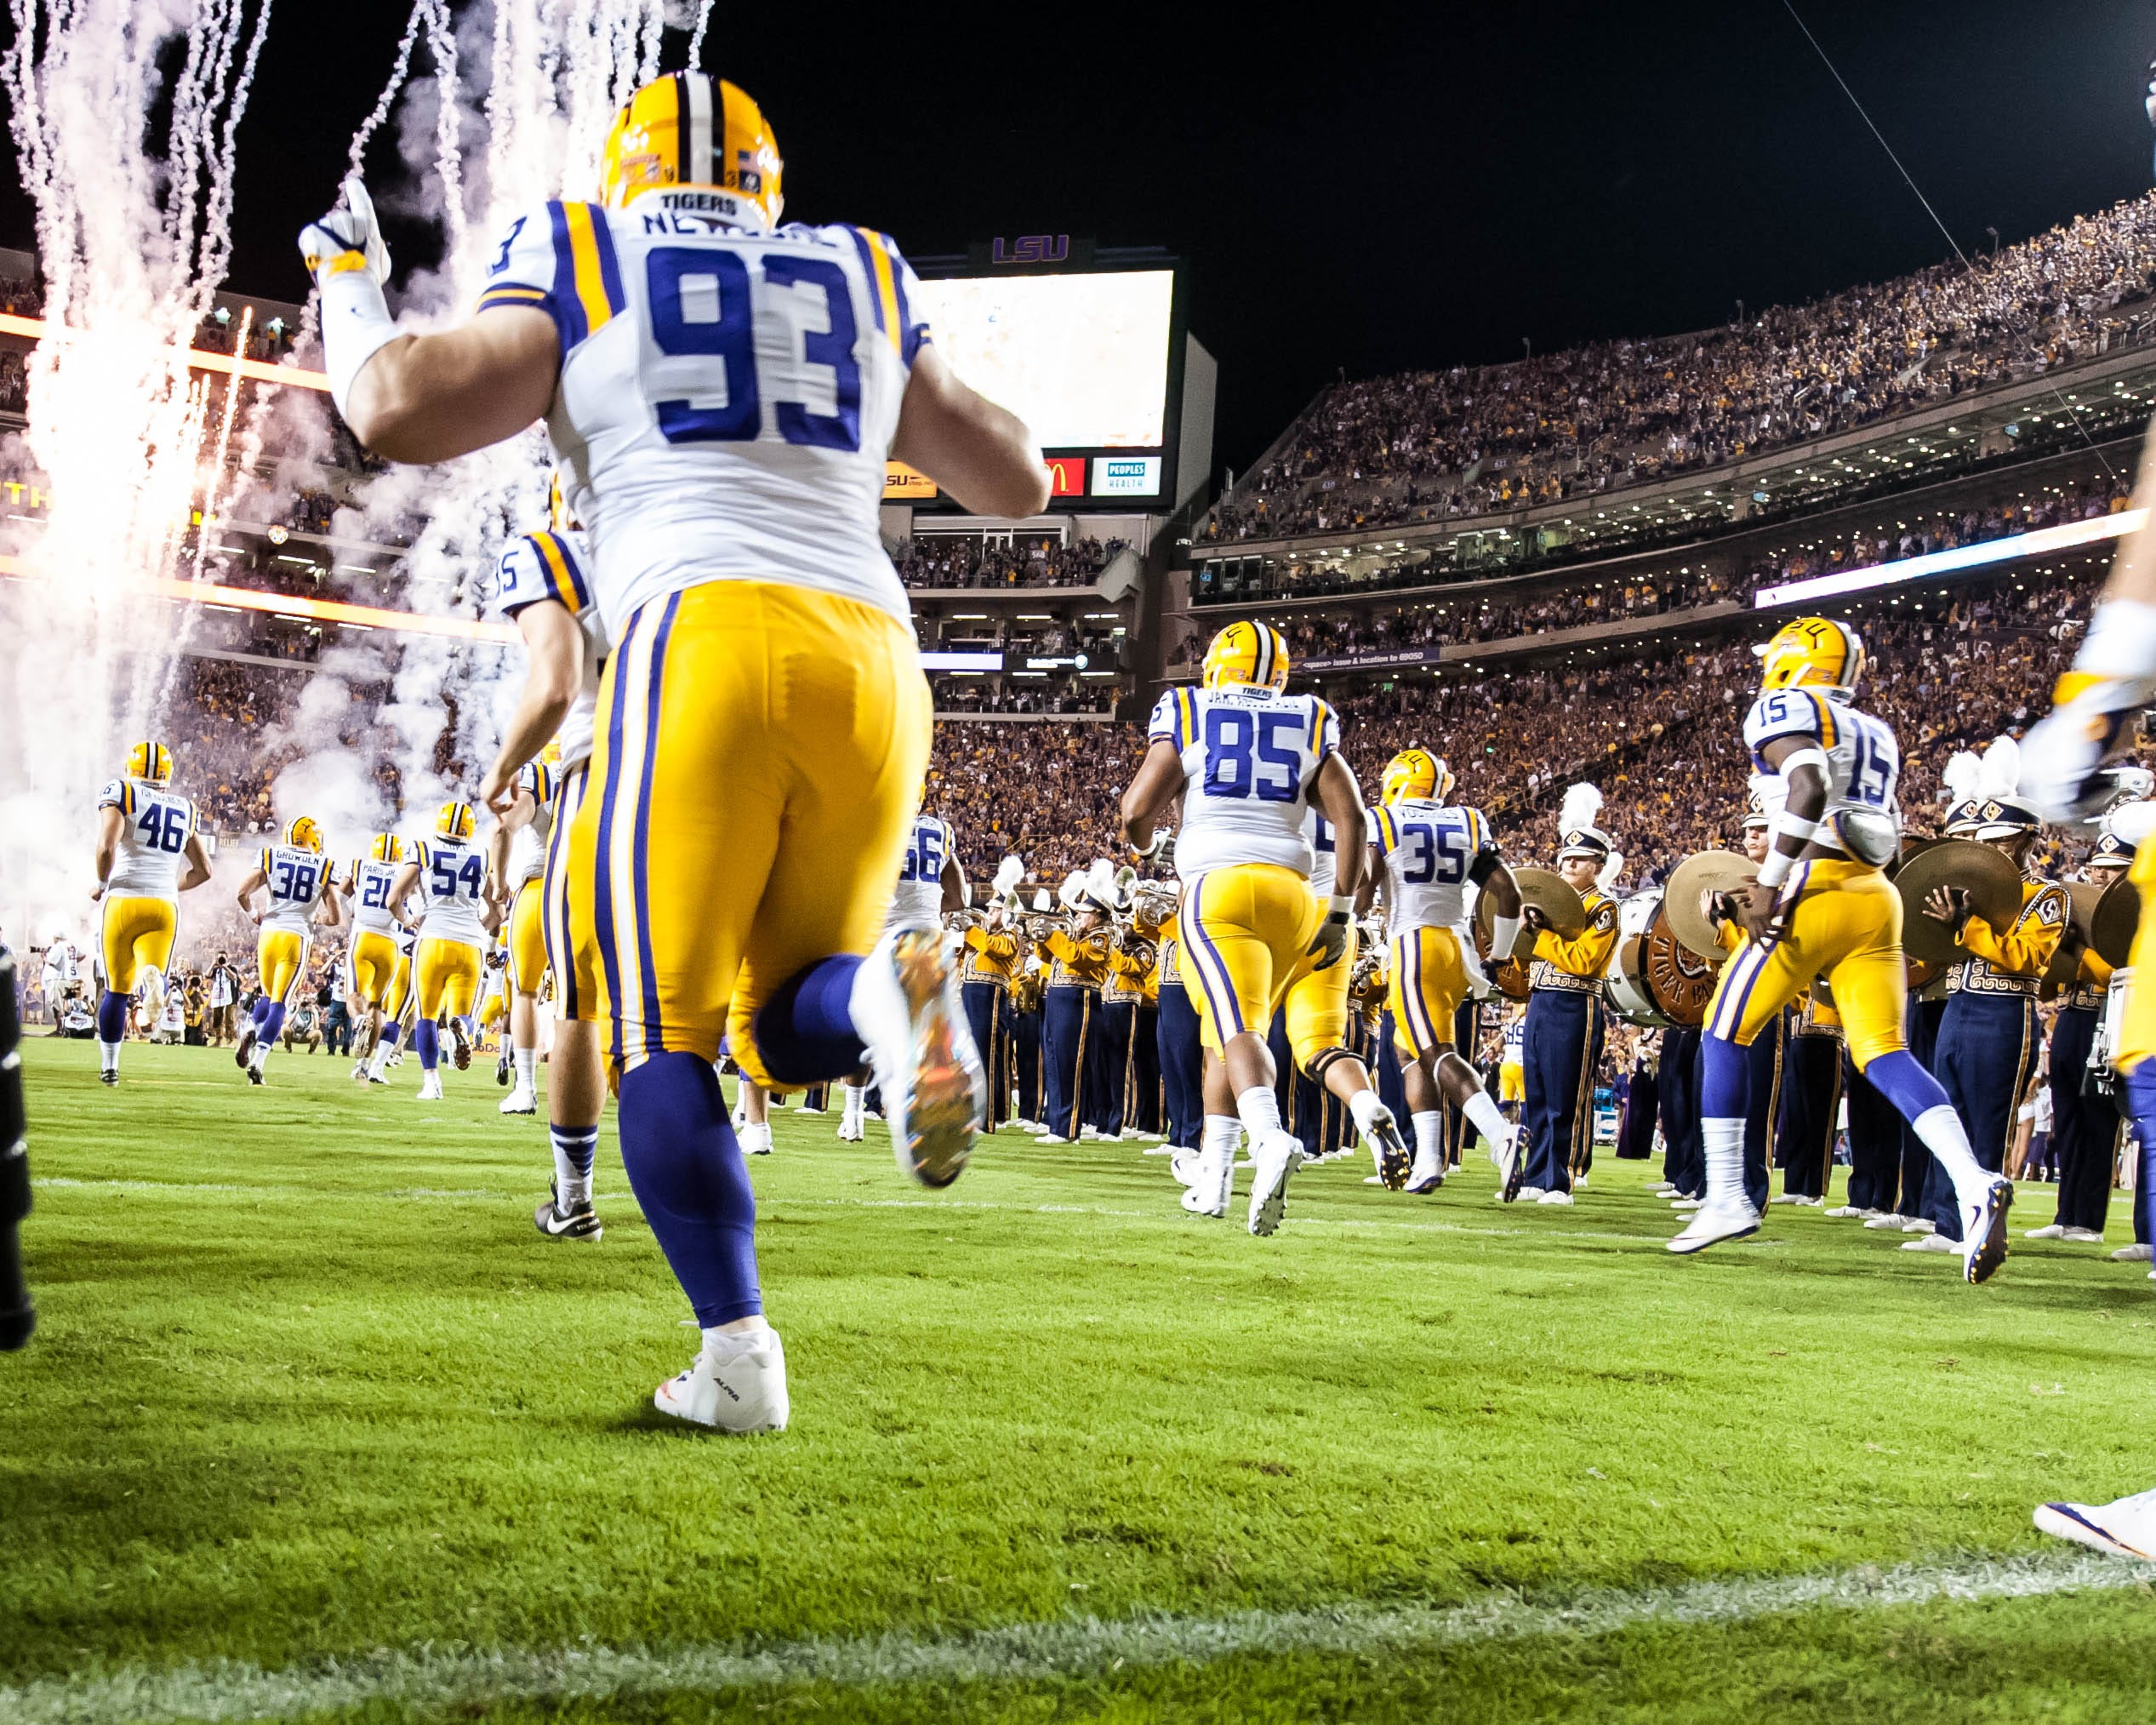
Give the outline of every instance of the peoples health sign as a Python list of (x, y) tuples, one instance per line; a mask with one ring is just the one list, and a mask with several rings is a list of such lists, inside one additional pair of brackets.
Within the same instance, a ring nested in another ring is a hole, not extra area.
[(1109, 455), (1094, 458), (1092, 496), (1150, 496), (1161, 489), (1163, 457), (1159, 455), (1132, 456), (1126, 457)]

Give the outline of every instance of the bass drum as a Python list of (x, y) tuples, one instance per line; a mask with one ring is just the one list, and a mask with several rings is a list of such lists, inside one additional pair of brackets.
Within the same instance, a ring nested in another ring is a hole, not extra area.
[(1603, 991), (1606, 1004), (1617, 1017), (1632, 1025), (1651, 1028), (1669, 1028), (1674, 1022), (1659, 1008), (1648, 985), (1644, 962), (1646, 937), (1651, 927), (1660, 918), (1663, 894), (1660, 888), (1649, 888), (1622, 901), (1618, 908), (1619, 940), (1604, 980)]
[(1677, 938), (1666, 914), (1662, 891), (1650, 888), (1623, 902), (1619, 914), (1620, 939), (1604, 985), (1605, 997), (1613, 1011), (1628, 1022), (1649, 1027), (1697, 1027), (1703, 1024), (1720, 975), (1720, 963), (1693, 952)]

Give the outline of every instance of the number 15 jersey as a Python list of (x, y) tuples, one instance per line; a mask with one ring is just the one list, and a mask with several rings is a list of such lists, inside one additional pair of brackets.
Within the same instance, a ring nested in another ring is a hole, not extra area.
[(611, 639), (622, 640), (630, 618), (653, 599), (712, 580), (744, 580), (808, 587), (866, 602), (911, 625), (907, 600), (878, 534), (886, 467), (910, 368), (927, 332), (915, 277), (889, 239), (868, 229), (791, 225), (762, 234), (728, 225), (694, 187), (647, 190), (624, 209), (552, 202), (516, 220), (499, 243), (477, 310), (522, 306), (548, 312), (558, 329), (562, 373), (547, 423), (572, 511), (590, 536), (597, 603)]
[(1899, 767), (1898, 746), (1891, 728), (1883, 721), (1858, 711), (1817, 688), (1799, 687), (1765, 693), (1754, 702), (1744, 723), (1743, 740), (1760, 773), (1777, 776), (1761, 793), (1770, 814), (1779, 814), (1787, 790), (1762, 751), (1768, 742), (1781, 737), (1816, 737), (1828, 758), (1828, 800), (1815, 842), (1830, 848), (1842, 848), (1834, 825), (1835, 817), (1850, 810), (1885, 815), (1895, 812)]
[(1174, 847), (1178, 874), (1186, 880), (1213, 869), (1256, 862), (1284, 866), (1308, 877), (1315, 858), (1305, 819), (1315, 778), (1326, 758), (1339, 749), (1339, 722), (1327, 704), (1312, 694), (1292, 694), (1240, 684), (1218, 689), (1171, 688), (1156, 703), (1149, 729), (1149, 740), (1170, 741), (1182, 759), (1185, 774), (1182, 825)]

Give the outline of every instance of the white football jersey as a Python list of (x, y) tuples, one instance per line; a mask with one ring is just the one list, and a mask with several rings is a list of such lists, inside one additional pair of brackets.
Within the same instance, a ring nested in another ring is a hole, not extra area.
[(280, 844), (262, 850), (259, 865), (265, 876), (271, 905), (262, 927), (306, 935), (311, 932), (315, 910), (334, 882), (334, 866), (327, 858), (314, 853)]
[(1309, 877), (1315, 856), (1306, 828), (1311, 788), (1325, 757), (1338, 749), (1339, 725), (1330, 706), (1314, 694), (1281, 693), (1255, 686), (1238, 685), (1214, 690), (1188, 687), (1170, 689), (1156, 703), (1149, 729), (1149, 740), (1171, 741), (1182, 759), (1187, 780), (1175, 854), (1177, 873), (1186, 880), (1216, 868), (1242, 864), (1274, 864)]
[(391, 892), (393, 883), (403, 864), (379, 862), (370, 857), (352, 862), (346, 878), (352, 888), (351, 905), (356, 931), (393, 935), (400, 927), (392, 911)]
[(938, 816), (918, 815), (908, 832), (907, 846), (887, 921), (887, 928), (934, 926), (942, 919), (943, 871), (956, 845), (951, 825)]
[(1403, 798), (1372, 812), (1372, 839), (1383, 864), (1388, 940), (1424, 928), (1465, 928), (1467, 917), (1466, 888), (1470, 867), (1478, 854), (1496, 847), (1486, 820), (1474, 808), (1417, 798)]
[(593, 747), (597, 698), (602, 667), (611, 646), (590, 585), (589, 550), (580, 533), (550, 531), (521, 537), (502, 555), (496, 569), (494, 605), (505, 615), (512, 619), (528, 605), (550, 599), (562, 603), (576, 618), (584, 633), (583, 677), (579, 689), (556, 733), (564, 773), (587, 763)]
[(592, 584), (611, 638), (619, 643), (632, 616), (650, 601), (710, 580), (742, 580), (804, 586), (866, 602), (910, 625), (906, 596), (880, 540), (880, 509), (888, 456), (910, 367), (927, 331), (913, 272), (889, 239), (865, 228), (790, 225), (763, 235), (729, 225), (709, 194), (688, 187), (648, 189), (619, 212), (592, 204), (550, 203), (517, 218), (499, 243), (478, 310), (518, 306), (547, 311), (557, 327), (562, 363), (548, 430), (564, 475), (566, 501), (592, 543)]
[(481, 915), (487, 872), (487, 857), (476, 843), (437, 837), (419, 842), (410, 860), (419, 866), (418, 885), (425, 904), (419, 930), (422, 940), (454, 940), (484, 947), (488, 939)]
[(1832, 824), (1835, 815), (1850, 811), (1890, 816), (1897, 812), (1898, 746), (1891, 726), (1815, 688), (1795, 688), (1762, 694), (1751, 708), (1744, 723), (1743, 739), (1758, 771), (1771, 781), (1761, 786), (1762, 802), (1770, 815), (1778, 814), (1786, 799), (1786, 786), (1761, 752), (1766, 743), (1780, 736), (1817, 738), (1828, 758), (1828, 802), (1815, 842), (1827, 848), (1843, 849)]
[(118, 808), (123, 818), (107, 893), (113, 896), (176, 899), (187, 841), (196, 830), (196, 813), (189, 799), (137, 780), (121, 779), (107, 783), (100, 794), (98, 808)]
[(515, 785), (532, 797), (535, 811), (532, 820), (512, 833), (505, 876), (511, 890), (545, 875), (547, 848), (554, 826), (554, 814), (559, 782), (555, 768), (542, 762), (528, 763), (518, 773)]
[(1335, 893), (1338, 875), (1338, 843), (1336, 830), (1313, 803), (1305, 820), (1304, 836), (1312, 847), (1313, 863), (1309, 876), (1311, 889), (1318, 898), (1329, 900)]

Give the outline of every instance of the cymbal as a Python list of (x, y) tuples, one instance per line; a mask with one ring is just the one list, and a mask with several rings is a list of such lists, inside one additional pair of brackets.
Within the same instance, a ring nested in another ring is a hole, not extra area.
[[(2068, 951), (2068, 943), (2062, 940), (2039, 981), (2039, 998), (2048, 1000), (2073, 987), (2079, 973), (2079, 951)], [(2085, 945), (2090, 940), (2093, 915), (2107, 888), (2092, 882), (2075, 882), (2066, 884), (2071, 903), (2069, 922)]]
[[(1525, 865), (1511, 870), (1524, 905), (1541, 910), (1548, 927), (1563, 939), (1572, 939), (1584, 931), (1587, 916), (1581, 895), (1553, 871)], [(1487, 891), (1477, 894), (1475, 926), (1485, 939), (1477, 944), (1486, 945), (1494, 923), (1494, 900)], [(1523, 928), (1514, 953), (1523, 960), (1531, 950), (1534, 937)]]
[(1719, 964), (1728, 956), (1720, 940), (1718, 926), (1708, 915), (1704, 900), (1709, 893), (1741, 891), (1748, 888), (1759, 873), (1759, 865), (1737, 853), (1709, 849), (1680, 861), (1669, 876), (1664, 891), (1663, 914), (1678, 941), (1692, 953)]
[(2127, 964), (2140, 915), (2140, 899), (2137, 887), (2123, 875), (2103, 891), (2090, 922), (2090, 943), (2101, 958), (2115, 968)]
[(1969, 956), (1954, 940), (1950, 928), (1922, 913), (1925, 901), (1933, 890), (1942, 886), (1962, 888), (1971, 893), (1973, 914), (1997, 929), (2010, 926), (2022, 907), (2022, 876), (2010, 859), (1993, 847), (1962, 838), (1942, 839), (1903, 863), (1892, 882), (1903, 903), (1903, 947), (1907, 955), (1931, 962), (1955, 962)]

